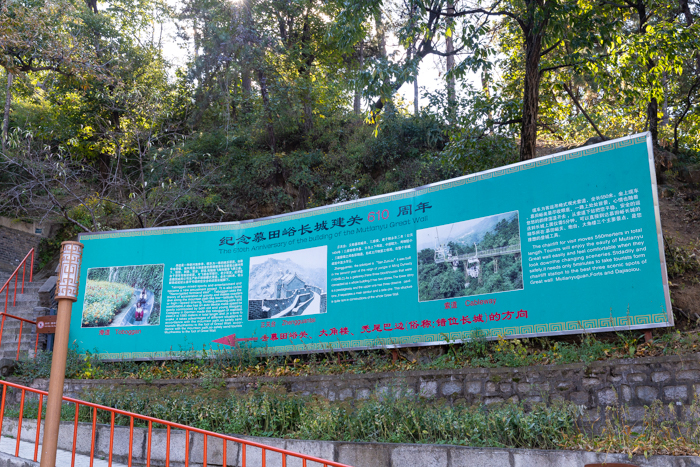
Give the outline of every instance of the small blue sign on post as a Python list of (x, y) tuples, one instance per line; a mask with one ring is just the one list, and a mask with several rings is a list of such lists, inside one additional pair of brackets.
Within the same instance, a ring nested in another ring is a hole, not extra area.
[(133, 359), (168, 358), (179, 352), (208, 351), (243, 345), (275, 353), (301, 353), (328, 350), (429, 345), (468, 340), (477, 334), (490, 338), (538, 336), (673, 326), (662, 237), (652, 148), (648, 133), (607, 142), (401, 192), (252, 221), (82, 234), (79, 239), (85, 245), (81, 273), (82, 283), (70, 333), (83, 349), (97, 349), (103, 359)]

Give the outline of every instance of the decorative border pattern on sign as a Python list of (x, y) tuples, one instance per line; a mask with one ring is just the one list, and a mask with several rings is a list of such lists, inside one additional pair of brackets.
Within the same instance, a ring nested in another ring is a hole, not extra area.
[[(515, 326), (496, 328), (481, 331), (484, 338), (494, 338), (545, 333), (551, 334), (556, 332), (592, 329), (611, 328), (615, 331), (624, 331), (631, 326), (658, 323), (668, 322), (667, 314), (663, 313), (658, 314), (592, 319), (565, 322)], [(269, 354), (282, 354), (287, 353), (362, 348), (438, 342), (465, 341), (473, 338), (473, 331), (462, 331), (387, 338), (364, 339), (329, 343), (315, 343), (286, 345), (264, 348), (258, 348)], [(211, 356), (224, 351), (213, 349), (202, 351), (193, 350), (186, 351), (150, 352), (100, 353), (96, 354), (99, 359), (111, 360), (163, 359), (189, 357), (193, 358)]]
[[(460, 179), (402, 193), (362, 200), (341, 205), (332, 205), (324, 208), (301, 212), (253, 222), (255, 226), (262, 226), (347, 210), (370, 205), (409, 198), (489, 179), (569, 160), (629, 146), (636, 144), (646, 144), (646, 136), (639, 136), (600, 146), (588, 147), (572, 153), (557, 155), (543, 159), (536, 159), (528, 163), (509, 166), (482, 173), (473, 174)], [(80, 241), (86, 241), (102, 239), (160, 235), (168, 235), (185, 233), (227, 231), (246, 229), (251, 228), (251, 222), (239, 223), (202, 225), (190, 227), (161, 228), (126, 231), (120, 231), (80, 235)]]

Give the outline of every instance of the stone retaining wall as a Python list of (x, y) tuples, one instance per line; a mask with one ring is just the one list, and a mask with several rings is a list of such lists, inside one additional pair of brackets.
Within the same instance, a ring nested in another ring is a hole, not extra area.
[[(586, 420), (602, 419), (604, 407), (623, 404), (629, 407), (630, 421), (642, 420), (644, 407), (659, 399), (666, 406), (672, 404), (667, 417), (683, 420), (692, 401), (700, 395), (700, 353), (681, 356), (655, 357), (594, 362), (590, 364), (546, 365), (535, 367), (479, 369), (437, 370), (367, 374), (322, 375), (301, 377), (248, 377), (232, 378), (225, 381), (228, 389), (233, 392), (244, 392), (266, 385), (276, 385), (288, 392), (320, 395), (332, 401), (359, 400), (393, 391), (420, 395), (421, 397), (473, 404), (489, 404), (505, 401), (551, 402), (555, 400), (567, 400), (586, 407)], [(66, 395), (78, 398), (84, 390), (105, 385), (128, 388), (143, 385), (167, 386), (184, 384), (198, 386), (201, 382), (197, 380), (154, 380), (147, 383), (140, 380), (66, 380)], [(49, 380), (35, 380), (32, 387), (47, 390)]]

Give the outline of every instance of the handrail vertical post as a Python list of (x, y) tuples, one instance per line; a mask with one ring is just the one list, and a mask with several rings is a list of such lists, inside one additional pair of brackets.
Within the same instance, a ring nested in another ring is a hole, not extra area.
[(150, 467), (151, 461), (151, 454), (152, 432), (152, 422), (153, 421), (149, 420), (148, 427), (148, 432), (147, 453), (147, 457), (146, 459), (147, 463), (147, 467)]
[(7, 385), (3, 384), (2, 399), (0, 406), (0, 440), (2, 436), (2, 429), (4, 418), (4, 413), (6, 397)]
[(170, 465), (170, 432), (171, 430), (170, 425), (166, 425), (167, 429), (166, 442), (166, 456), (165, 467), (169, 467)]
[(227, 441), (228, 440), (224, 439), (222, 441), (223, 446), (222, 453), (222, 467), (227, 467)]
[(207, 434), (203, 435), (203, 467), (207, 467)]
[(39, 399), (38, 411), (37, 418), (37, 423), (35, 443), (34, 455), (33, 459), (35, 463), (37, 461), (39, 442), (41, 428), (42, 408), (43, 398), (43, 394), (40, 394)]
[(93, 415), (92, 424), (91, 439), (90, 462), (90, 467), (93, 467), (94, 461), (95, 444), (96, 438), (96, 426), (97, 412), (97, 408), (93, 406)]
[(18, 278), (18, 276), (16, 272), (16, 270), (14, 274), (15, 278), (15, 283), (13, 297), (13, 306), (16, 306), (16, 294)]
[(134, 418), (132, 415), (130, 418), (129, 445), (128, 464), (128, 467), (132, 467), (133, 444), (133, 438), (134, 422)]
[(185, 430), (185, 467), (189, 467), (189, 442), (190, 434), (189, 430)]
[(26, 259), (23, 263), (23, 276), (22, 285), (21, 294), (24, 294), (25, 272), (26, 274)]
[(16, 360), (19, 360), (20, 350), (22, 333), (23, 325), (23, 321), (20, 320), (20, 326), (18, 338), (18, 344), (17, 349)]
[(31, 250), (31, 254), (30, 273), (30, 277), (29, 282), (32, 282), (33, 280), (33, 270), (34, 258), (35, 250), (33, 247)]
[[(47, 410), (40, 467), (55, 467), (59, 432), (67, 356), (68, 350), (72, 303), (76, 301), (78, 296), (80, 267), (82, 258), (83, 245), (78, 242), (66, 241), (61, 244), (59, 271), (56, 286), (56, 298), (58, 302), (55, 337), (47, 401)], [(94, 450), (94, 426), (97, 419), (93, 418), (92, 452)], [(91, 452), (90, 466), (92, 467), (93, 459)]]
[(22, 389), (21, 394), (20, 408), (19, 412), (18, 423), (17, 439), (16, 444), (15, 457), (19, 457), (19, 454), (22, 426), (25, 395), (25, 389)]
[(71, 467), (74, 467), (75, 463), (75, 459), (77, 444), (77, 433), (78, 429), (79, 411), (79, 404), (75, 404), (74, 428), (73, 436), (72, 453)]
[(114, 434), (115, 418), (115, 413), (111, 412), (110, 435), (109, 446), (108, 463), (108, 467), (112, 467), (113, 449)]

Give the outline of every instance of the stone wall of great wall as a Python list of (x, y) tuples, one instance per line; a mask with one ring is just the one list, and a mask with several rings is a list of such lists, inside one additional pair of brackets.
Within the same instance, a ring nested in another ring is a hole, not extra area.
[[(302, 302), (312, 297), (310, 291), (318, 293), (321, 299), (320, 309), (320, 313), (326, 313), (326, 295), (321, 288), (309, 285), (306, 285), (306, 289), (301, 289), (295, 290), (293, 294), (289, 297), (281, 299), (274, 299), (252, 300), (248, 300), (249, 310), (249, 319), (253, 320), (260, 319), (267, 319), (289, 307), (294, 301), (297, 296), (300, 296), (300, 301)], [(311, 305), (311, 300), (298, 309), (296, 313), (287, 315), (290, 317), (297, 316), (303, 313), (307, 307)], [(269, 310), (264, 310), (264, 307), (269, 308)]]
[(324, 292), (321, 288), (311, 285), (307, 284), (306, 287), (306, 289), (310, 290), (320, 295), (324, 294)]
[[(278, 299), (249, 300), (249, 319), (267, 319), (289, 307), (294, 301), (299, 294), (301, 296), (300, 300), (303, 301), (309, 298), (311, 294), (301, 289), (295, 291), (292, 295), (286, 298)], [(268, 310), (263, 309), (268, 307)]]
[[(601, 361), (588, 364), (546, 365), (535, 367), (509, 368), (483, 368), (452, 370), (435, 370), (368, 374), (314, 375), (302, 377), (243, 377), (226, 379), (226, 387), (233, 393), (242, 393), (267, 385), (273, 385), (290, 393), (313, 394), (335, 401), (360, 400), (389, 393), (410, 394), (446, 402), (485, 405), (506, 401), (553, 402), (557, 400), (566, 400), (585, 407), (584, 421), (600, 425), (605, 417), (605, 406), (627, 406), (629, 420), (633, 422), (641, 421), (646, 407), (658, 400), (663, 404), (664, 417), (671, 419), (683, 420), (690, 416), (690, 404), (700, 396), (700, 354), (687, 355)], [(188, 384), (197, 387), (199, 381), (165, 380), (154, 380), (148, 383), (132, 380), (67, 380), (65, 384), (66, 396), (78, 397), (87, 389), (106, 385), (130, 388), (145, 384), (163, 386)], [(49, 380), (34, 380), (33, 387), (47, 390)]]

